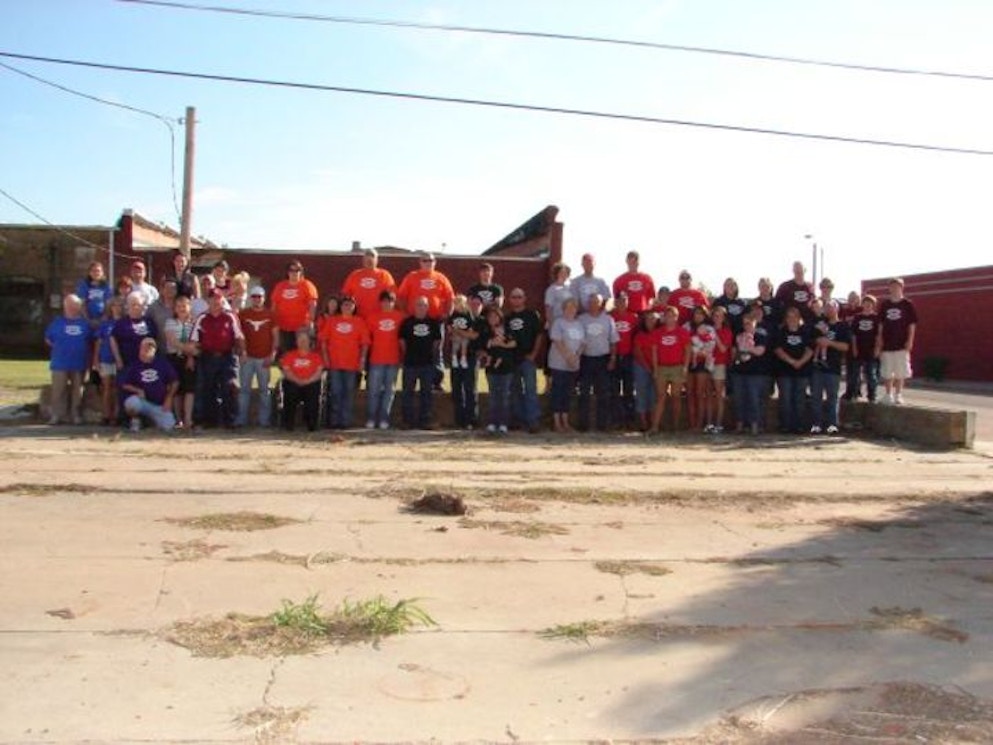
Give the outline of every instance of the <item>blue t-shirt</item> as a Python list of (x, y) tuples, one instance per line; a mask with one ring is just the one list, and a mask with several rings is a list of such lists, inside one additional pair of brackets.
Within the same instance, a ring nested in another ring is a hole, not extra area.
[[(162, 405), (169, 385), (177, 379), (177, 374), (173, 365), (165, 359), (156, 356), (151, 363), (145, 363), (139, 360), (126, 369), (119, 378), (119, 386), (131, 385), (143, 390), (147, 401), (157, 405)], [(130, 393), (125, 391), (125, 397)]]
[(77, 371), (84, 371), (89, 368), (90, 348), (89, 344), (93, 337), (89, 324), (85, 318), (69, 319), (61, 316), (54, 319), (46, 328), (45, 339), (51, 346), (50, 370), (62, 372)]
[(106, 319), (101, 324), (97, 332), (97, 336), (99, 343), (98, 361), (101, 363), (114, 364), (115, 360), (113, 354), (110, 343), (110, 339), (116, 322), (114, 319)]
[(106, 305), (113, 296), (113, 290), (105, 280), (95, 283), (85, 277), (77, 285), (75, 294), (84, 302), (87, 317), (92, 320), (100, 320), (105, 313)]

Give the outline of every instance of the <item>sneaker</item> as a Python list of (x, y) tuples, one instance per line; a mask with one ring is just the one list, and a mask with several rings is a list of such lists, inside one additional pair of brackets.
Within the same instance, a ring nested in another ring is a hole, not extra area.
[(896, 405), (904, 405), (904, 399), (902, 393), (898, 393), (894, 396), (893, 403)]
[(462, 369), (468, 369), (469, 366), (468, 361), (465, 357), (460, 360), (460, 365)]
[(488, 424), (486, 428), (487, 433), (492, 434), (496, 432), (497, 430), (496, 425), (492, 424)]
[(499, 433), (502, 434), (507, 434), (508, 432), (508, 427), (505, 425), (500, 425), (498, 429)]
[(833, 425), (829, 425), (826, 429), (826, 434), (831, 435), (838, 434), (839, 430), (838, 426)]
[(453, 355), (451, 359), (451, 368), (455, 369), (460, 367), (460, 362), (458, 357), (459, 356)]
[(382, 430), (387, 430), (391, 427), (387, 421), (381, 421), (379, 425), (379, 429)]
[(723, 433), (724, 429), (722, 426), (718, 425), (714, 425), (712, 429), (712, 433), (716, 434), (720, 434)]
[(891, 394), (884, 394), (880, 399), (880, 403), (884, 405), (890, 405), (894, 403), (894, 400)]
[(365, 425), (365, 429), (375, 429), (376, 425), (375, 421), (371, 419), (366, 421)]
[(821, 434), (823, 429), (819, 426), (815, 425), (810, 428), (810, 434)]
[(141, 423), (140, 419), (136, 417), (132, 417), (130, 421), (129, 430), (136, 433), (141, 431)]
[(57, 425), (61, 422), (58, 416), (52, 415), (48, 421), (48, 425), (53, 426)]
[(713, 424), (708, 424), (704, 426), (703, 431), (705, 433), (710, 434), (715, 432), (715, 428)]

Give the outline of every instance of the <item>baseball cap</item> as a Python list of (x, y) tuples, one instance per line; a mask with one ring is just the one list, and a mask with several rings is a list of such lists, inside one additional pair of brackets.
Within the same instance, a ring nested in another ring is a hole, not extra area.
[(257, 296), (264, 297), (266, 293), (262, 286), (256, 285), (250, 289), (249, 294), (251, 296)]

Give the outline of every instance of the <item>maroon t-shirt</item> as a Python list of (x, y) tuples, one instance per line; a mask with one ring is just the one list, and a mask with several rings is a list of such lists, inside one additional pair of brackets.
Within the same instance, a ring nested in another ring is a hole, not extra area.
[(883, 300), (880, 305), (879, 316), (882, 333), (882, 351), (898, 351), (903, 349), (907, 343), (910, 326), (917, 323), (917, 316), (915, 308), (912, 302), (904, 298), (897, 302), (887, 299)]
[(799, 283), (792, 279), (781, 284), (778, 288), (775, 296), (781, 305), (782, 313), (789, 307), (796, 307), (800, 309), (801, 315), (805, 322), (811, 321), (814, 317), (809, 305), (816, 296), (813, 284), (808, 282)]
[(191, 336), (191, 340), (198, 343), (202, 351), (209, 354), (230, 354), (234, 350), (235, 340), (244, 338), (236, 315), (229, 311), (223, 311), (215, 316), (209, 312), (201, 314), (197, 319)]
[(876, 339), (878, 334), (879, 320), (875, 314), (858, 314), (850, 319), (852, 335), (857, 347), (857, 359), (861, 361), (870, 361), (874, 359)]

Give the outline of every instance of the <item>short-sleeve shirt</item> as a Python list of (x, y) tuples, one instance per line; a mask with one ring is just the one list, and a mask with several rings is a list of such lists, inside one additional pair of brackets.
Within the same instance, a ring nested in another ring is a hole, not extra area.
[(178, 379), (176, 371), (173, 365), (163, 358), (156, 357), (149, 364), (139, 360), (127, 367), (119, 380), (119, 386), (129, 385), (139, 388), (144, 392), (146, 400), (159, 406), (163, 405), (169, 385)]
[(783, 308), (782, 303), (774, 296), (767, 298), (758, 297), (753, 302), (758, 302), (762, 305), (763, 313), (763, 322), (772, 327), (778, 326), (782, 322)]
[(238, 315), (245, 340), (246, 354), (249, 358), (260, 359), (269, 357), (274, 350), (273, 331), (275, 324), (274, 312), (266, 308), (249, 307), (241, 310)]
[(399, 310), (378, 311), (367, 319), (370, 337), (369, 365), (398, 365), (400, 361), (399, 332), (405, 315)]
[(469, 288), (466, 293), (469, 297), (476, 295), (480, 297), (485, 307), (495, 303), (504, 296), (504, 291), (502, 286), (496, 283), (486, 284), (477, 283)]
[(805, 323), (813, 319), (813, 312), (810, 308), (810, 303), (816, 296), (813, 284), (808, 282), (797, 282), (793, 280), (788, 280), (780, 285), (777, 289), (775, 297), (780, 302), (780, 309), (783, 314), (788, 307), (796, 307), (800, 309), (801, 315)]
[(352, 296), (356, 303), (356, 314), (365, 319), (380, 311), (380, 294), (384, 291), (396, 292), (397, 287), (391, 272), (381, 268), (369, 269), (362, 267), (351, 272), (346, 279), (342, 287), (342, 294)]
[(435, 320), (441, 320), (449, 310), (454, 294), (452, 286), (448, 278), (441, 272), (434, 270), (413, 270), (405, 276), (397, 292), (397, 296), (407, 311), (412, 313), (415, 300), (419, 297), (426, 297), (429, 303), (427, 316)]
[(723, 351), (720, 346), (715, 346), (713, 353), (713, 360), (716, 365), (728, 365), (731, 360), (733, 344), (734, 344), (734, 332), (729, 326), (725, 325), (720, 328), (714, 330), (716, 339), (725, 347)]
[(743, 327), (743, 320), (748, 308), (747, 302), (740, 297), (730, 298), (725, 295), (722, 295), (714, 300), (713, 307), (724, 307), (727, 312), (727, 320), (729, 324), (733, 335), (740, 333)]
[(434, 344), (442, 339), (440, 323), (436, 320), (429, 317), (419, 319), (413, 316), (408, 316), (401, 325), (400, 338), (404, 343), (404, 351), (403, 364), (407, 366), (419, 366), (432, 365), (434, 361)]
[(563, 310), (563, 305), (568, 299), (573, 297), (572, 291), (568, 282), (564, 284), (552, 284), (546, 290), (544, 298), (544, 304), (547, 310), (551, 314), (548, 320), (549, 325), (562, 316)]
[(605, 356), (611, 354), (611, 345), (618, 343), (619, 337), (614, 320), (608, 313), (601, 311), (598, 315), (584, 314), (578, 317), (585, 330), (585, 343), (582, 355), (589, 357)]
[[(833, 323), (826, 322), (815, 328), (812, 335), (814, 341), (822, 337), (826, 337), (831, 341), (850, 343), (851, 334), (849, 325), (841, 320)], [(829, 372), (840, 375), (842, 370), (842, 363), (846, 354), (833, 348), (827, 348), (825, 361), (819, 364)]]
[(280, 366), (284, 373), (289, 370), (295, 378), (303, 380), (312, 378), (315, 374), (323, 368), (323, 362), (319, 354), (312, 350), (304, 354), (299, 349), (291, 349), (280, 358)]
[[(797, 330), (793, 331), (784, 326), (779, 329), (776, 337), (775, 348), (783, 350), (785, 354), (795, 360), (802, 358), (811, 345), (811, 332), (807, 326), (801, 325)], [(806, 377), (810, 375), (811, 365), (809, 361), (798, 370), (777, 359), (778, 364), (776, 371), (778, 375), (790, 377)]]
[(661, 331), (661, 326), (657, 325), (654, 329), (647, 330), (639, 328), (634, 332), (632, 342), (633, 356), (635, 364), (639, 364), (644, 368), (650, 370), (653, 362), (652, 353), (652, 349), (658, 345)]
[(370, 339), (368, 328), (364, 320), (357, 316), (336, 315), (325, 325), (320, 340), (327, 350), (331, 370), (359, 371), (361, 367), (362, 347), (369, 347)]
[(229, 354), (233, 352), (236, 340), (244, 339), (237, 316), (232, 311), (222, 311), (216, 315), (209, 312), (203, 314), (197, 318), (191, 336), (191, 340), (199, 345), (202, 352), (209, 354)]
[(684, 365), (686, 349), (690, 344), (691, 335), (689, 331), (680, 324), (671, 329), (662, 326), (658, 327), (657, 344), (657, 361), (660, 366)]
[(857, 354), (857, 359), (861, 361), (870, 361), (875, 359), (875, 347), (879, 330), (879, 317), (874, 314), (859, 314), (849, 318), (849, 323), (852, 333), (852, 337), (855, 343)]
[(87, 317), (92, 320), (98, 320), (104, 315), (107, 303), (113, 298), (114, 291), (105, 279), (95, 283), (87, 277), (77, 283), (75, 294), (83, 301)]
[(705, 307), (709, 307), (709, 303), (706, 296), (702, 291), (692, 288), (685, 289), (680, 287), (671, 292), (669, 299), (669, 305), (676, 307), (679, 313), (678, 324), (684, 324), (690, 320), (694, 308), (700, 306)]
[(126, 316), (116, 322), (112, 332), (112, 336), (117, 344), (124, 367), (130, 366), (139, 359), (138, 351), (143, 338), (157, 338), (158, 330), (153, 320), (148, 315), (136, 320)]
[(182, 321), (174, 317), (166, 320), (164, 328), (166, 343), (165, 348), (167, 353), (171, 355), (180, 355), (182, 353), (178, 345), (189, 342), (191, 337), (194, 325), (194, 321), (190, 320)]
[(622, 291), (627, 294), (629, 310), (635, 313), (641, 313), (652, 307), (655, 299), (655, 286), (651, 276), (642, 272), (626, 272), (615, 279), (613, 286), (613, 295), (616, 299)]
[(296, 283), (292, 283), (288, 280), (279, 281), (272, 292), (272, 308), (275, 314), (275, 319), (278, 329), (287, 332), (294, 332), (303, 327), (307, 326), (311, 321), (311, 315), (310, 310), (317, 301), (318, 293), (315, 285), (306, 278)]
[(569, 371), (574, 369), (566, 361), (555, 342), (559, 342), (573, 354), (577, 354), (583, 347), (585, 340), (585, 331), (583, 323), (577, 318), (570, 320), (564, 317), (560, 317), (553, 322), (550, 331), (550, 338), (553, 343), (549, 349), (548, 364), (550, 369), (555, 370)]
[[(734, 370), (737, 374), (752, 375), (770, 375), (773, 368), (773, 346), (775, 342), (774, 336), (770, 326), (763, 323), (756, 326), (749, 348), (743, 346), (743, 339), (740, 333), (736, 339), (736, 345), (738, 353), (736, 357)], [(754, 353), (755, 347), (760, 347), (764, 350), (761, 355)]]
[(50, 370), (64, 372), (80, 372), (89, 368), (90, 356), (90, 343), (93, 338), (93, 332), (86, 318), (69, 319), (60, 316), (52, 320), (46, 329), (45, 338), (51, 346)]
[(515, 353), (519, 359), (533, 352), (542, 328), (540, 313), (532, 309), (524, 309), (520, 311), (508, 313), (505, 317), (506, 327), (517, 343)]
[(917, 314), (914, 304), (905, 298), (895, 302), (889, 299), (882, 300), (879, 309), (879, 315), (882, 337), (882, 351), (896, 351), (904, 349), (908, 341), (910, 326), (917, 323)]
[(604, 279), (594, 276), (579, 275), (571, 280), (569, 287), (573, 296), (579, 304), (579, 312), (583, 313), (587, 311), (589, 306), (589, 300), (594, 294), (598, 294), (605, 300), (611, 298), (611, 290)]
[(633, 338), (635, 330), (638, 328), (638, 317), (634, 312), (630, 311), (621, 312), (616, 310), (609, 313), (614, 320), (618, 336), (616, 352), (621, 356), (629, 356), (633, 350)]

